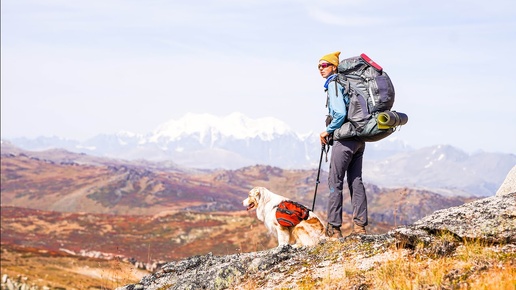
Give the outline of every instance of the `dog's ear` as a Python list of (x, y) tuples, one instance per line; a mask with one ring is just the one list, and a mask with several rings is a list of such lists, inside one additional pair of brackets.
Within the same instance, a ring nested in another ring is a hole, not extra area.
[(257, 200), (259, 200), (262, 194), (262, 192), (263, 188), (261, 187), (256, 187), (254, 188), (250, 191), (249, 197), (250, 196), (251, 196)]

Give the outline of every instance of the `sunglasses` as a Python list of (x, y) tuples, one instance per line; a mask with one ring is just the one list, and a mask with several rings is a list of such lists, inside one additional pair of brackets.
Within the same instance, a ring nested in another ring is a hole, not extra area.
[(323, 69), (334, 65), (331, 64), (329, 63), (322, 63), (318, 65), (318, 69), (324, 68)]

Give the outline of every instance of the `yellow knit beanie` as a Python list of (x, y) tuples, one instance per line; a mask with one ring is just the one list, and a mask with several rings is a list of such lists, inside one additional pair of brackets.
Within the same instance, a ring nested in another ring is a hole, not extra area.
[(323, 60), (336, 66), (338, 66), (339, 62), (339, 59), (340, 51), (338, 51), (326, 55), (321, 58), (320, 60)]

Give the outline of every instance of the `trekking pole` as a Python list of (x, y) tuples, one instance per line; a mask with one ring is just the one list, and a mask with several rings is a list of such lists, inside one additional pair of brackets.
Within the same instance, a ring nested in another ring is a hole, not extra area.
[(318, 170), (316, 183), (315, 188), (313, 203), (312, 207), (312, 211), (314, 211), (316, 198), (317, 191), (318, 185), (320, 182), (319, 177), (320, 179), (320, 174), (322, 161), (323, 155), (325, 151), (325, 144), (322, 144), (321, 154), (319, 164)]

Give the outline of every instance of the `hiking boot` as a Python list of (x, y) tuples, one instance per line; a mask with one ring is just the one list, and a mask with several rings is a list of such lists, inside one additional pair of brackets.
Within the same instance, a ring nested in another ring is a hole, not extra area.
[(342, 238), (343, 236), (341, 231), (339, 227), (334, 226), (328, 223), (326, 229), (325, 234), (327, 237), (334, 238)]
[(356, 224), (354, 226), (353, 233), (356, 234), (361, 235), (365, 235), (366, 233), (366, 231), (365, 226), (361, 226)]

